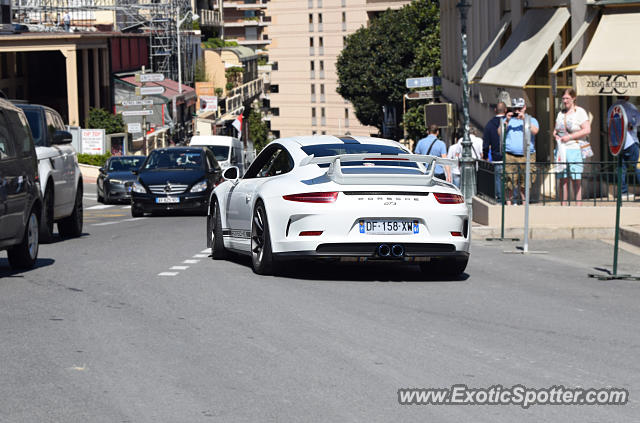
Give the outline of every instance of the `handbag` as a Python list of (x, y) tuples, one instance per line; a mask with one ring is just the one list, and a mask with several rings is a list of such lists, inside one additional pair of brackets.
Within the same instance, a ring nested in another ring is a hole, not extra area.
[(589, 141), (581, 140), (580, 139), (579, 144), (583, 159), (586, 159), (594, 156), (594, 153), (592, 149)]
[(561, 142), (559, 142), (555, 151), (555, 162), (551, 169), (551, 173), (563, 173), (566, 168), (566, 146)]

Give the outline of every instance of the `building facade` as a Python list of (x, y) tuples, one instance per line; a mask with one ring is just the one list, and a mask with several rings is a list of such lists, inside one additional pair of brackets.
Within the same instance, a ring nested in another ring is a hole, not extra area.
[[(578, 94), (578, 104), (587, 110), (592, 118), (590, 141), (595, 154), (593, 160), (611, 160), (607, 145), (607, 111), (618, 95), (628, 95), (636, 105), (640, 97), (640, 59), (630, 46), (640, 34), (640, 2), (627, 0), (499, 0), (470, 0), (467, 25), (468, 62), (469, 78), (471, 82), (470, 113), (472, 124), (481, 128), (493, 115), (493, 109), (499, 98), (523, 97), (527, 101), (529, 113), (537, 118), (540, 124), (540, 131), (536, 138), (537, 161), (552, 161), (555, 143), (552, 132), (564, 88), (575, 88)], [(457, 6), (459, 0), (441, 0), (442, 91), (446, 100), (461, 106), (461, 79), (460, 14)]]
[(352, 106), (336, 93), (337, 85), (336, 61), (343, 47), (346, 36), (365, 26), (370, 19), (389, 8), (397, 9), (411, 2), (407, 0), (270, 0), (267, 13), (271, 17), (269, 59), (273, 65), (269, 97), (271, 108), (271, 131), (277, 137), (314, 134), (336, 134), (368, 135), (379, 132), (376, 128), (361, 125), (356, 118)]

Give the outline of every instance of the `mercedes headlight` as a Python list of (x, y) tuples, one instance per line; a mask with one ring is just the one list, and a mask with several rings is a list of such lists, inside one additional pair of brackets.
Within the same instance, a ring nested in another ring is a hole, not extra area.
[(194, 193), (201, 192), (205, 191), (207, 188), (207, 181), (205, 180), (202, 181), (197, 183), (191, 188), (190, 192)]
[(123, 184), (124, 182), (123, 180), (115, 179), (109, 179), (109, 182), (113, 184)]
[(136, 182), (133, 183), (132, 187), (132, 191), (138, 193), (142, 193), (142, 194), (146, 193), (146, 191), (143, 185), (136, 181)]

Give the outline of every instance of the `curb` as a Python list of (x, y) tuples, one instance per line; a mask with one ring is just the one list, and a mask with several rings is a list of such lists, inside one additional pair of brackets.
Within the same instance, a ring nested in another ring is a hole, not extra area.
[[(576, 227), (572, 228), (562, 227), (544, 227), (540, 228), (529, 228), (529, 239), (609, 239), (613, 240), (615, 236), (614, 228), (604, 228), (600, 227), (594, 228)], [(620, 239), (636, 246), (640, 247), (640, 226), (620, 227)], [(501, 228), (482, 226), (472, 226), (472, 238), (479, 239), (483, 239), (488, 237), (497, 238), (501, 235)], [(524, 232), (524, 228), (505, 228), (504, 232), (504, 236), (510, 238), (523, 238)]]

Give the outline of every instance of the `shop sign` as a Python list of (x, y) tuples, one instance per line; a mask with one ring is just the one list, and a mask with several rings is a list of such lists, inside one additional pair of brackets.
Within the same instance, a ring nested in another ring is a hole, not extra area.
[(588, 95), (609, 96), (640, 96), (640, 75), (614, 74), (600, 74), (596, 75), (577, 75), (576, 82), (578, 96)]

